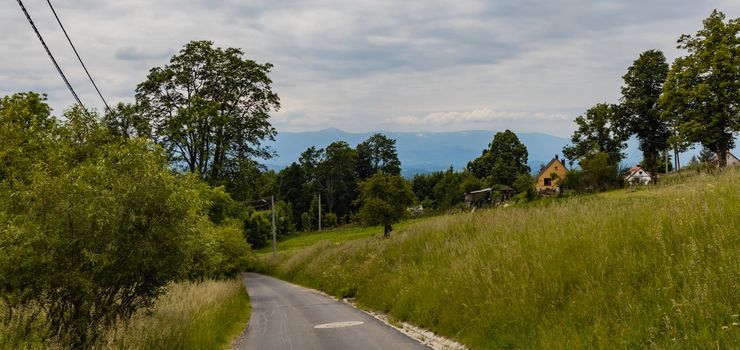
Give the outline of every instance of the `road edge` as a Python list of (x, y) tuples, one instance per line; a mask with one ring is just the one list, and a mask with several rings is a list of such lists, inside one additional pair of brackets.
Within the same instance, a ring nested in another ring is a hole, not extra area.
[(353, 299), (341, 298), (337, 298), (322, 291), (296, 284), (289, 281), (285, 281), (295, 285), (307, 291), (327, 297), (344, 303), (359, 311), (364, 313), (372, 317), (386, 325), (419, 342), (435, 350), (469, 350), (467, 347), (453, 340), (437, 334), (431, 331), (406, 322), (392, 322), (392, 316), (372, 310), (368, 310), (358, 307), (357, 303)]

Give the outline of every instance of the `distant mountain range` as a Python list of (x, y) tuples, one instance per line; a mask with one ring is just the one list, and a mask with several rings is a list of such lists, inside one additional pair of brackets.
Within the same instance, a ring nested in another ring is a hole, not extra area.
[[(455, 169), (463, 169), (468, 162), (478, 157), (491, 141), (496, 131), (478, 131), (436, 132), (380, 132), (397, 141), (396, 145), (402, 168), (402, 175), (409, 177), (419, 173), (424, 173), (448, 169), (451, 165)], [(279, 132), (274, 142), (268, 143), (279, 155), (265, 162), (269, 169), (279, 170), (298, 160), (301, 153), (311, 146), (323, 148), (335, 141), (344, 140), (353, 148), (376, 132), (352, 133), (333, 128), (318, 131), (302, 132)], [(529, 155), (528, 164), (535, 174), (541, 165), (549, 162), (556, 154), (562, 156), (562, 148), (570, 143), (568, 139), (543, 133), (517, 133), (519, 139), (526, 145)], [(623, 163), (628, 166), (641, 162), (642, 156), (635, 140), (628, 142), (627, 156)], [(697, 154), (697, 149), (682, 155), (682, 164), (686, 164), (692, 155)]]

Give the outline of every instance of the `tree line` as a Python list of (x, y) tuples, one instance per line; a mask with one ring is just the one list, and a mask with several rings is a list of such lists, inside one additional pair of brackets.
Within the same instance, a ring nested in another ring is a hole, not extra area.
[(604, 186), (613, 186), (619, 182), (619, 164), (623, 157), (627, 139), (635, 137), (643, 154), (642, 166), (655, 175), (665, 164), (665, 159), (672, 157), (675, 162), (671, 167), (681, 169), (679, 154), (696, 144), (700, 144), (706, 151), (716, 154), (719, 168), (725, 167), (727, 153), (735, 144), (735, 136), (740, 129), (740, 19), (725, 20), (727, 16), (715, 9), (710, 16), (703, 21), (703, 27), (694, 35), (683, 35), (677, 40), (678, 48), (686, 51), (686, 55), (678, 57), (670, 66), (661, 50), (649, 50), (641, 53), (623, 76), (622, 96), (618, 104), (598, 103), (576, 118), (577, 129), (571, 137), (572, 145), (565, 147), (562, 152), (571, 162), (578, 161), (584, 170), (588, 170), (591, 174), (570, 173), (570, 185), (577, 188), (584, 187), (579, 178), (593, 177)]

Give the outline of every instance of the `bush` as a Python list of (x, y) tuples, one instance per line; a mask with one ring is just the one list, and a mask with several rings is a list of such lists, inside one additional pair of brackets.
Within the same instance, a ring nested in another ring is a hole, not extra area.
[(310, 214), (306, 212), (305, 212), (301, 214), (301, 225), (304, 231), (310, 231), (312, 228), (312, 222)]
[(245, 238), (252, 248), (258, 249), (261, 248), (266, 247), (271, 239), (271, 221), (267, 211), (255, 211), (244, 220), (243, 226)]
[[(41, 337), (54, 337), (62, 346), (70, 348), (88, 348), (93, 346), (105, 330), (115, 322), (127, 319), (139, 309), (149, 307), (169, 283), (185, 278), (229, 277), (243, 270), (250, 256), (238, 223), (228, 218), (234, 212), (231, 198), (220, 189), (211, 190), (195, 176), (177, 177), (169, 167), (169, 161), (163, 150), (148, 140), (112, 136), (95, 116), (74, 107), (65, 114), (66, 120), (62, 126), (51, 116), (41, 96), (30, 93), (0, 99), (0, 248), (0, 312), (5, 320), (29, 324), (38, 329)], [(13, 315), (33, 314), (33, 324)], [(210, 223), (209, 214), (222, 225)]]
[(293, 221), (293, 215), (292, 204), (288, 202), (282, 201), (277, 202), (275, 207), (276, 223), (276, 233), (279, 239), (285, 238), (290, 236), (296, 233), (296, 229), (295, 225)]
[(196, 233), (189, 242), (189, 260), (185, 277), (189, 280), (218, 279), (234, 277), (241, 272), (245, 271), (250, 265), (253, 257), (248, 243), (244, 239), (240, 220), (232, 218), (226, 220), (220, 225), (216, 225), (205, 219), (201, 219), (196, 226)]
[[(186, 260), (186, 243), (194, 233), (193, 227), (203, 204), (196, 191), (176, 179), (167, 166), (167, 159), (162, 153), (154, 151), (148, 141), (136, 140), (101, 146), (95, 155), (72, 167), (50, 164), (37, 166), (24, 182), (7, 179), (2, 183), (14, 182), (13, 186), (0, 186), (0, 198), (14, 198), (0, 202), (2, 212), (9, 214), (0, 217), (0, 250), (4, 252), (0, 258), (0, 293), (12, 307), (20, 307), (35, 302), (46, 307), (51, 325), (63, 343), (73, 347), (86, 347), (97, 339), (101, 330), (120, 317), (128, 317), (139, 308), (149, 306), (166, 284), (180, 277)], [(60, 152), (69, 151), (61, 145)]]
[(335, 227), (338, 223), (338, 219), (336, 214), (332, 213), (327, 213), (323, 219), (322, 222), (322, 226), (326, 228)]

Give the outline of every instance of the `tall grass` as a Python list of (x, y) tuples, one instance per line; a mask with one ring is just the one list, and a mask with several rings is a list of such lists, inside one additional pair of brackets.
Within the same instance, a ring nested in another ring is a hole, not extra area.
[(109, 332), (106, 342), (101, 348), (122, 349), (196, 350), (201, 349), (226, 349), (232, 338), (241, 333), (249, 319), (250, 309), (248, 296), (242, 282), (238, 280), (230, 281), (207, 281), (199, 283), (183, 283), (175, 285), (166, 295), (159, 300), (151, 312), (144, 311), (137, 314), (127, 324), (123, 324)]
[[(364, 227), (352, 225), (345, 226), (304, 233), (294, 236), (282, 241), (277, 242), (277, 251), (283, 253), (287, 252), (290, 253), (296, 250), (310, 246), (319, 242), (325, 241), (333, 243), (340, 243), (346, 241), (372, 237), (383, 234), (383, 227)], [(415, 219), (402, 222), (393, 226), (394, 230), (398, 229), (402, 229), (418, 221)], [(272, 253), (272, 244), (257, 251), (259, 253)]]
[[(207, 280), (199, 283), (186, 282), (172, 285), (166, 294), (160, 298), (152, 309), (139, 312), (130, 320), (108, 331), (103, 342), (97, 345), (96, 349), (157, 349), (161, 350), (216, 349), (224, 349), (228, 347), (231, 340), (243, 330), (249, 318), (250, 308), (248, 296), (240, 280), (220, 281)], [(22, 314), (17, 314), (8, 319), (6, 310), (0, 303), (0, 315), (5, 315), (5, 322), (0, 322), (0, 349), (61, 349), (49, 339), (51, 333), (43, 320), (43, 312), (39, 311), (33, 312), (28, 310)]]
[(487, 212), (433, 218), (407, 227), (386, 240), (373, 238), (335, 244), (324, 242), (272, 261), (272, 272), (280, 277), (339, 295), (354, 291), (359, 305), (389, 313), (398, 320), (409, 321), (455, 339), (475, 349), (520, 348), (567, 349), (592, 348), (610, 349), (655, 348), (734, 348), (740, 343), (740, 172), (730, 171), (718, 176), (697, 176), (676, 185), (635, 192), (619, 191), (603, 195), (579, 197), (542, 206), (503, 208)]

